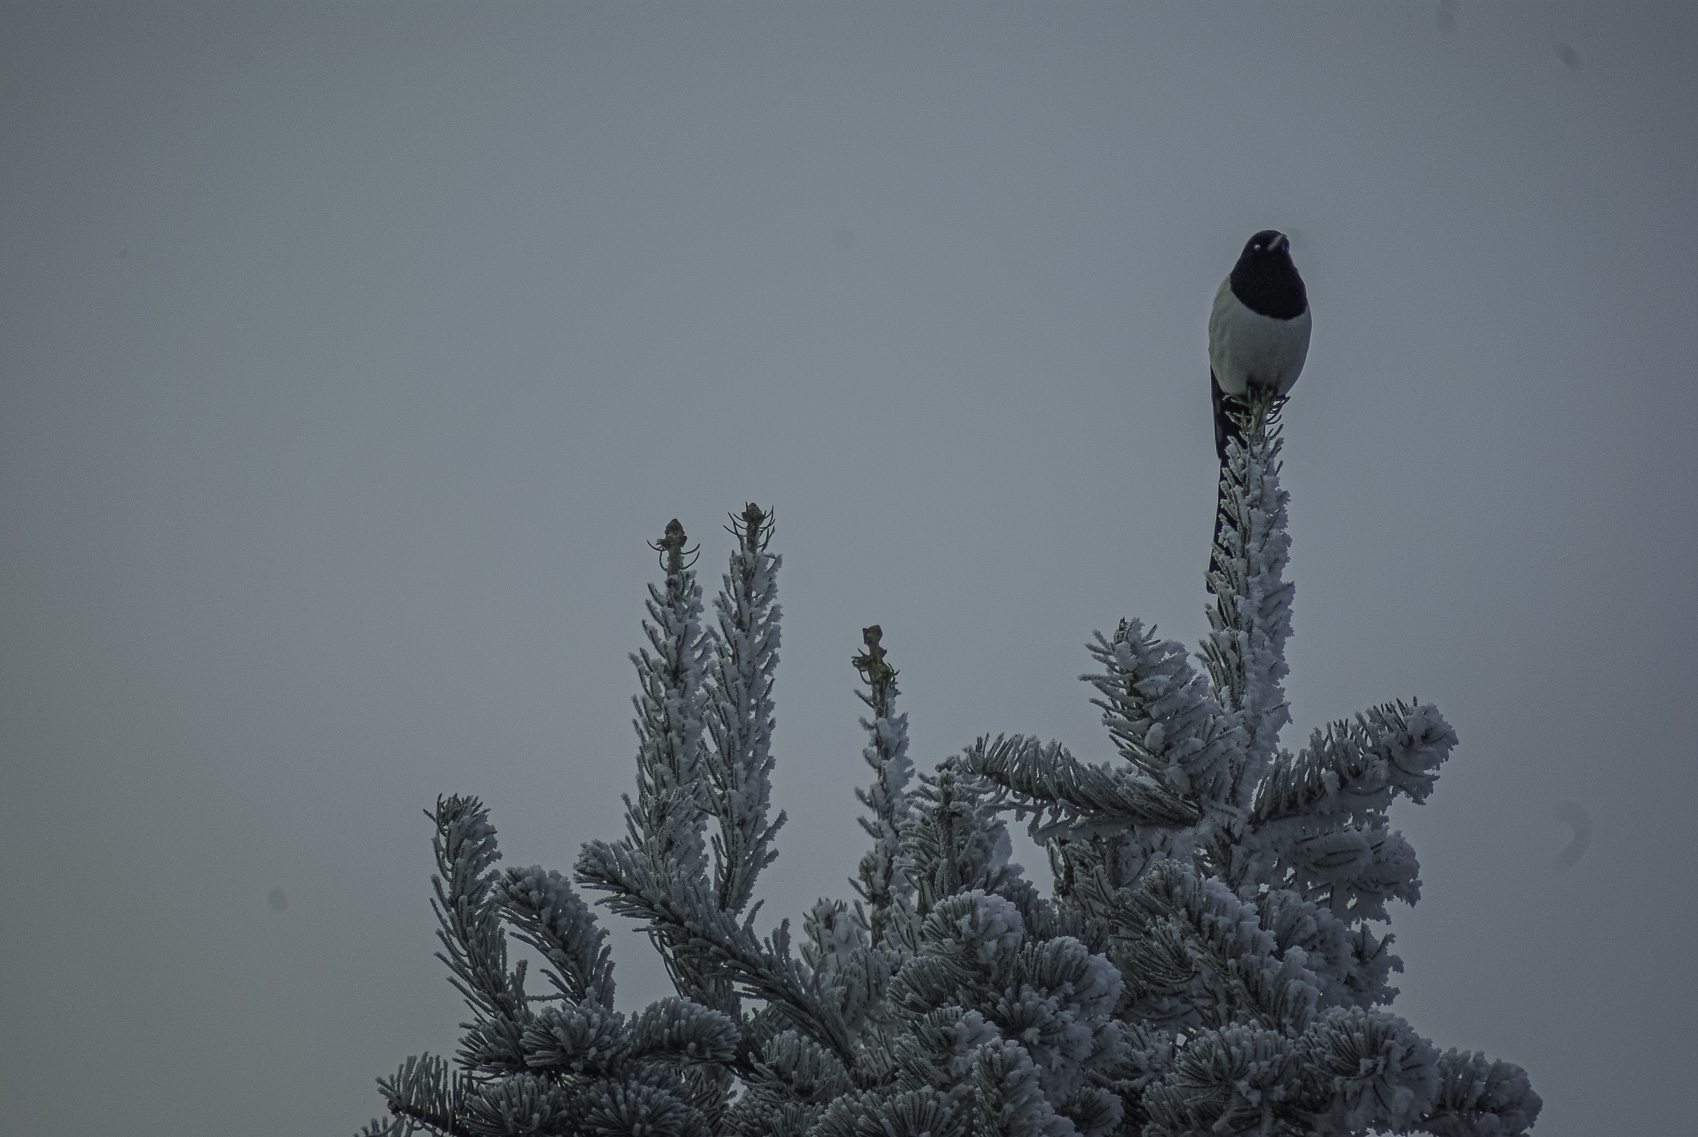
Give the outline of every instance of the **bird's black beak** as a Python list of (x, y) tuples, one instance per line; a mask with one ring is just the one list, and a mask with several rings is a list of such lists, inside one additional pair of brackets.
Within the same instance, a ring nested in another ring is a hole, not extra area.
[(1289, 240), (1285, 235), (1281, 234), (1274, 239), (1271, 247), (1271, 251), (1280, 252), (1289, 252)]

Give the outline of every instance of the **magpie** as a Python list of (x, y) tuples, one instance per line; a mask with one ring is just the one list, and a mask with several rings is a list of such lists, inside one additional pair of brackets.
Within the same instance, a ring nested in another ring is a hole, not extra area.
[[(1237, 417), (1253, 402), (1287, 397), (1303, 368), (1310, 340), (1311, 320), (1305, 285), (1291, 259), (1288, 237), (1272, 229), (1258, 232), (1249, 239), (1233, 269), (1216, 292), (1209, 322), (1209, 355), (1216, 448), (1224, 476), (1229, 440), (1244, 441)], [(1225, 515), (1225, 481), (1221, 480), (1214, 537), (1218, 540)], [(1211, 573), (1218, 567), (1211, 553)]]

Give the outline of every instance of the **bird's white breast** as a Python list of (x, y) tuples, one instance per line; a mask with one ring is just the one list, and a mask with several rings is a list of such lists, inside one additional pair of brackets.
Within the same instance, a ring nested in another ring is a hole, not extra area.
[(1243, 304), (1231, 291), (1230, 278), (1221, 285), (1215, 297), (1209, 323), (1209, 354), (1211, 367), (1223, 393), (1242, 397), (1251, 385), (1276, 391), (1281, 396), (1288, 394), (1302, 370), (1310, 341), (1311, 317), (1308, 310), (1291, 319), (1283, 320), (1255, 313)]

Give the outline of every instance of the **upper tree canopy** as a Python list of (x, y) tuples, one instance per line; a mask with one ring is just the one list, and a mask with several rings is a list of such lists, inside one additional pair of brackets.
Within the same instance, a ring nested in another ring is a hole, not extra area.
[[(1397, 700), (1316, 730), (1297, 753), (1280, 748), (1292, 592), (1278, 431), (1256, 407), (1227, 451), (1200, 674), (1182, 646), (1129, 619), (1091, 644), (1093, 687), (1114, 756), (1094, 763), (1024, 735), (983, 738), (916, 777), (882, 628), (867, 627), (858, 655), (871, 783), (859, 793), (872, 846), (858, 866), (854, 900), (817, 901), (793, 946), (787, 920), (762, 937), (750, 904), (757, 873), (776, 856), (770, 790), (779, 615), (770, 513), (750, 504), (732, 523), (736, 545), (708, 628), (683, 528), (674, 520), (658, 543), (665, 579), (650, 588), (637, 696), (638, 782), (621, 841), (586, 843), (573, 877), (615, 912), (644, 922), (678, 992), (631, 1014), (616, 1011), (606, 937), (566, 876), (539, 868), (497, 870), (495, 833), (476, 798), (440, 798), (434, 811), (440, 955), (473, 1013), (455, 1062), (416, 1057), (380, 1084), (391, 1114), (364, 1133), (677, 1135), (916, 1137), (1425, 1133), (1485, 1137), (1526, 1131), (1541, 1105), (1518, 1066), (1432, 1045), (1386, 1008), (1394, 999), (1387, 902), (1419, 899), (1418, 861), (1387, 815), (1397, 795), (1423, 802), (1457, 739), (1434, 706)], [(1025, 820), (1050, 857), (1056, 886), (1046, 897), (1010, 861), (1006, 817)], [(509, 935), (540, 953), (547, 993), (530, 993), (524, 964), (508, 965)]]

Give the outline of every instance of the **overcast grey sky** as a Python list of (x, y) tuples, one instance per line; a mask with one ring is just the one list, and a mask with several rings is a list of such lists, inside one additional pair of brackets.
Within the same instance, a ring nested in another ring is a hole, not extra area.
[[(775, 799), (791, 816), (763, 891), (771, 921), (845, 885), (863, 846), (851, 789), (863, 779), (851, 656), (864, 623), (883, 623), (922, 766), (991, 731), (1054, 736), (1092, 760), (1111, 754), (1080, 683), (1089, 632), (1135, 614), (1195, 643), (1215, 483), (1204, 345), (1210, 297), (1252, 230), (1287, 230), (1316, 314), (1311, 358), (1286, 415), (1296, 602), (1287, 746), (1324, 721), (1397, 696), (1436, 700), (1462, 738), (1430, 802), (1396, 817), (1422, 856), (1425, 899), (1393, 917), (1406, 971), (1397, 1008), (1431, 1039), (1523, 1063), (1546, 1102), (1541, 1136), (1683, 1132), (1695, 1070), (1695, 743), (1694, 329), (1698, 327), (1698, 13), (1691, 4), (1146, 4), (1142, 5), (3, 5), (0, 11), (0, 767), (7, 820), (0, 832), (0, 1091), (7, 1133), (53, 1136), (349, 1133), (380, 1107), (372, 1079), (421, 1049), (451, 1050), (463, 1011), (431, 953), (428, 826), (420, 811), (444, 791), (488, 800), (510, 862), (569, 867), (582, 840), (615, 836), (632, 775), (631, 669), (653, 539), (674, 515), (702, 542), (710, 592), (729, 548), (723, 515), (751, 499), (776, 507), (785, 623)], [(657, 995), (664, 978), (642, 938), (615, 924), (622, 1005)]]

